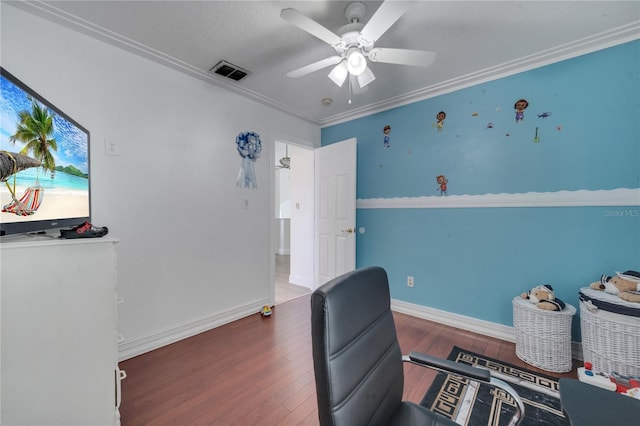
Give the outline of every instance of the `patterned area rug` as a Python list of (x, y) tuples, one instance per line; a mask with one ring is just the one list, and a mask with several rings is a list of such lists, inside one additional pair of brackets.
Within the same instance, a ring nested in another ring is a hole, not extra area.
[[(481, 425), (499, 426), (506, 425), (515, 411), (515, 403), (507, 394), (490, 386), (467, 380), (457, 376), (439, 373), (420, 404), (453, 420), (459, 424), (472, 426)], [(562, 413), (558, 390), (558, 379), (537, 373), (459, 348), (455, 346), (447, 359), (457, 362), (490, 369), (495, 377), (507, 382), (518, 392), (525, 405), (525, 416), (521, 423), (522, 426), (538, 426), (542, 425), (567, 426), (569, 422)]]

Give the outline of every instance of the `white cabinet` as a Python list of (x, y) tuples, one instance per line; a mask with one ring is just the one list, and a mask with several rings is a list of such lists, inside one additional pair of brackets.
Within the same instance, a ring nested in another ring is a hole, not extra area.
[(1, 323), (1, 415), (0, 422), (4, 425), (116, 425), (116, 393), (118, 372), (117, 361), (116, 253), (114, 246), (117, 240), (109, 237), (88, 239), (65, 240), (42, 237), (24, 238), (0, 243)]

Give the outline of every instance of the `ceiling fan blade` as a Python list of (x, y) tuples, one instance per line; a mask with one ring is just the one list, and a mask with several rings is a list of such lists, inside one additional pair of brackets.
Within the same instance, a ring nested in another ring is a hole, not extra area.
[(287, 76), (293, 78), (298, 78), (319, 70), (338, 63), (343, 59), (339, 56), (332, 56), (305, 66), (287, 73)]
[(374, 43), (408, 10), (409, 6), (408, 2), (384, 1), (360, 32), (360, 39), (364, 45), (370, 45)]
[(436, 58), (436, 52), (406, 49), (380, 48), (374, 48), (368, 53), (369, 59), (373, 62), (377, 62), (397, 64), (426, 67), (432, 64)]
[(340, 37), (315, 21), (293, 8), (287, 8), (281, 10), (280, 16), (287, 21), (319, 39), (333, 46), (340, 45), (342, 41)]

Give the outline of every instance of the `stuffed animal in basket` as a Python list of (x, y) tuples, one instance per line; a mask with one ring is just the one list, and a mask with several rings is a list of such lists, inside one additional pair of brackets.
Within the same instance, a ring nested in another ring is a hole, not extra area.
[(595, 282), (590, 285), (591, 289), (599, 290), (609, 294), (617, 295), (621, 299), (630, 302), (640, 303), (640, 273), (638, 272), (629, 270), (623, 273), (616, 272), (616, 276), (612, 277), (603, 274), (599, 282)]
[(555, 293), (551, 285), (545, 284), (544, 285), (540, 285), (533, 288), (527, 292), (521, 294), (521, 298), (528, 300), (533, 304), (535, 304), (538, 308), (546, 310), (555, 311), (563, 310), (565, 307), (565, 303), (559, 299), (555, 297)]

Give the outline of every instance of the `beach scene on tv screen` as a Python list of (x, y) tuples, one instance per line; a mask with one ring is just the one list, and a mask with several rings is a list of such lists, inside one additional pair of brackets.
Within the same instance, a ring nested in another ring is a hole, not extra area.
[[(3, 75), (0, 78), (0, 148), (3, 182), (0, 182), (0, 222), (4, 223), (89, 217), (89, 168), (88, 161), (89, 137), (88, 133), (42, 102)], [(14, 172), (21, 164), (25, 169)], [(13, 163), (14, 169), (9, 170)], [(34, 162), (40, 166), (33, 166)]]

